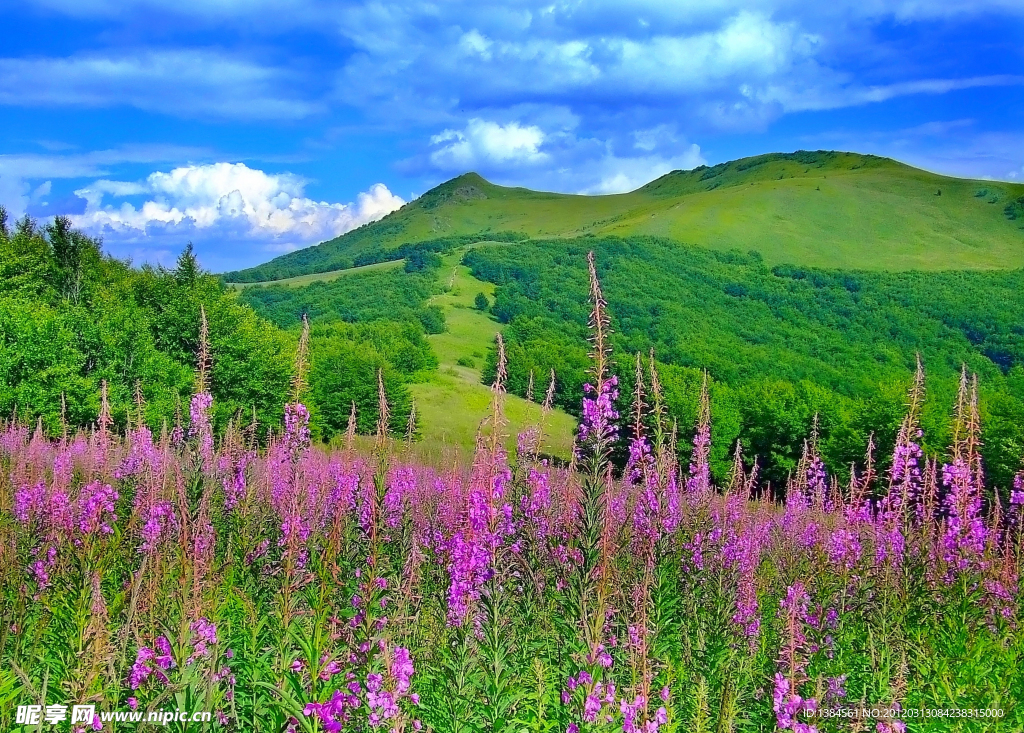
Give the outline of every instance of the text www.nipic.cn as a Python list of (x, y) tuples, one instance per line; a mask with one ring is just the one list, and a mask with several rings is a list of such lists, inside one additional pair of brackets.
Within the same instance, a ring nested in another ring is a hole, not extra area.
[(16, 714), (16, 723), (24, 725), (55, 724), (69, 721), (73, 724), (92, 725), (96, 722), (156, 723), (163, 726), (173, 722), (209, 722), (213, 716), (207, 711), (198, 711), (191, 713), (179, 710), (133, 711), (102, 711), (97, 713), (94, 705), (76, 705), (72, 706), (58, 705), (19, 705)]

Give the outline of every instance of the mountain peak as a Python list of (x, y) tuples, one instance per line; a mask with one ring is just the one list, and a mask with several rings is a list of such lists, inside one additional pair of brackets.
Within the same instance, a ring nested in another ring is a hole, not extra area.
[(496, 187), (481, 176), (474, 172), (467, 172), (438, 185), (420, 196), (417, 202), (422, 208), (433, 209), (449, 203), (489, 198), (488, 193), (493, 191)]
[(458, 182), (463, 184), (476, 185), (482, 185), (491, 186), (492, 184), (475, 171), (469, 171), (454, 178), (446, 183), (453, 183)]

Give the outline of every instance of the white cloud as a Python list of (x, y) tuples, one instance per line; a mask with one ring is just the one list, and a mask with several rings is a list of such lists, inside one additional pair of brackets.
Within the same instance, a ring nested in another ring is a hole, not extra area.
[(485, 37), (477, 30), (473, 29), (461, 37), (458, 44), (460, 51), (468, 55), (476, 54), (486, 61), (491, 59), (490, 49), (493, 44), (490, 40)]
[(764, 15), (744, 11), (729, 19), (717, 30), (693, 35), (657, 36), (643, 41), (623, 40), (611, 45), (619, 59), (606, 70), (606, 82), (612, 84), (627, 84), (639, 91), (690, 92), (715, 88), (724, 79), (744, 79), (748, 84), (787, 72), (798, 62), (813, 55), (822, 41), (818, 36), (801, 32), (796, 24), (776, 22)]
[(505, 125), (473, 117), (463, 130), (448, 129), (430, 138), (431, 145), (441, 146), (429, 154), (432, 164), (440, 169), (463, 171), (485, 165), (497, 163), (511, 165), (535, 164), (545, 162), (549, 156), (539, 149), (546, 137), (538, 126), (523, 126), (516, 122), (511, 122)]
[(19, 177), (5, 174), (0, 171), (0, 206), (4, 206), (11, 219), (17, 218), (23, 213), (30, 203), (29, 193), (30, 189), (29, 184)]
[(706, 163), (698, 145), (692, 144), (685, 147), (682, 153), (668, 157), (657, 155), (645, 155), (629, 157), (610, 154), (598, 159), (576, 171), (576, 177), (583, 185), (577, 189), (579, 193), (590, 194), (608, 194), (632, 191), (673, 170), (681, 169), (687, 170)]
[(535, 189), (592, 194), (619, 193), (635, 189), (672, 170), (693, 168), (706, 162), (698, 146), (682, 139), (674, 125), (665, 124), (610, 138), (578, 136), (573, 118), (554, 115), (548, 117), (553, 129), (547, 132), (538, 125), (525, 125), (515, 122), (503, 125), (474, 118), (461, 130), (447, 129), (429, 138), (434, 149), (426, 158), (406, 160), (402, 167), (414, 170), (423, 165), (448, 174), (476, 170), (500, 184), (524, 185)]
[[(347, 28), (358, 51), (337, 74), (335, 98), (387, 121), (443, 122), (455, 129), (450, 120), (494, 116), (508, 118), (512, 109), (521, 106), (564, 108), (581, 117), (592, 131), (627, 112), (647, 116), (654, 125), (669, 119), (690, 129), (758, 129), (785, 112), (780, 95), (796, 98), (801, 89), (833, 90), (848, 79), (821, 61), (831, 41), (825, 33), (806, 29), (798, 19), (775, 18), (770, 11), (735, 9), (727, 5), (691, 18), (636, 24), (636, 14), (650, 8), (608, 8), (612, 21), (584, 6), (535, 8), (525, 30), (480, 11), (457, 18), (439, 9), (440, 16), (421, 26), (412, 8), (388, 8), (383, 17), (364, 8), (353, 8)], [(452, 152), (455, 159), (464, 160), (467, 144)]]
[(36, 154), (30, 153), (0, 154), (0, 205), (5, 206), (12, 217), (20, 217), (33, 201), (29, 195), (33, 181), (83, 178), (107, 175), (112, 166), (145, 163), (158, 163), (206, 157), (210, 152), (200, 148), (175, 145), (125, 145), (117, 148), (68, 154)]
[(634, 145), (638, 150), (651, 151), (662, 145), (675, 143), (677, 138), (676, 129), (675, 125), (667, 124), (663, 124), (647, 129), (633, 131)]
[[(346, 204), (317, 201), (304, 196), (305, 179), (287, 173), (269, 174), (242, 164), (221, 163), (183, 166), (167, 172), (154, 172), (141, 182), (99, 180), (74, 192), (88, 202), (85, 212), (73, 218), (74, 223), (86, 230), (117, 241), (143, 243), (149, 238), (197, 236), (207, 240), (220, 239), (240, 243), (261, 245), (265, 251), (285, 251), (330, 238), (382, 217), (403, 205), (404, 201), (379, 183), (357, 196), (357, 202)], [(140, 195), (145, 201), (133, 203), (121, 199)]]
[(106, 54), (90, 53), (66, 57), (0, 58), (0, 104), (19, 106), (63, 106), (96, 107), (123, 105), (178, 116), (198, 115), (219, 118), (288, 120), (305, 118), (321, 110), (319, 103), (305, 101), (289, 90), (299, 85), (300, 79), (287, 71), (205, 49), (144, 50), (133, 53)]
[(886, 101), (896, 97), (920, 94), (944, 94), (952, 91), (982, 87), (1007, 86), (1024, 86), (1024, 75), (1008, 75), (1004, 74), (964, 78), (915, 80), (884, 85), (839, 84), (821, 88), (797, 89), (791, 85), (773, 85), (752, 94), (764, 102), (779, 102), (788, 112), (826, 110)]

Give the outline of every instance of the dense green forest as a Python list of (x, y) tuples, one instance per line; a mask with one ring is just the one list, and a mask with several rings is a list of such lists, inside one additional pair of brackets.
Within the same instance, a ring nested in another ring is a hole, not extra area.
[(426, 332), (437, 333), (444, 330), (444, 319), (439, 310), (426, 307), (424, 303), (436, 289), (438, 263), (430, 262), (419, 269), (375, 270), (363, 273), (357, 271), (330, 281), (319, 281), (300, 287), (277, 285), (249, 287), (241, 291), (241, 299), (263, 317), (284, 328), (296, 327), (305, 313), (314, 322), (324, 321), (367, 322), (381, 320), (418, 322)]
[[(193, 391), (202, 308), (208, 321), (211, 356), (210, 385), (219, 428), (238, 415), (248, 425), (254, 417), (260, 430), (279, 425), (290, 381), (298, 328), (284, 330), (260, 316), (217, 278), (201, 270), (189, 245), (172, 269), (147, 266), (136, 268), (102, 253), (100, 243), (73, 229), (64, 217), (42, 227), (26, 216), (9, 227), (6, 212), (0, 207), (0, 416), (41, 422), (49, 433), (95, 424), (100, 412), (101, 384), (106, 381), (112, 417), (122, 427), (135, 417), (139, 396), (144, 403), (144, 419), (154, 430), (188, 418), (189, 398)], [(357, 327), (340, 324), (312, 328), (312, 365), (308, 399), (316, 434), (327, 439), (345, 426), (353, 401), (357, 403), (359, 429), (368, 431), (377, 419), (377, 369), (383, 372), (396, 432), (405, 432), (410, 400), (406, 384), (412, 374), (437, 367), (420, 325), (382, 319)], [(379, 314), (388, 315), (387, 302), (377, 304)]]
[(411, 399), (406, 384), (437, 368), (437, 360), (424, 336), (423, 329), (413, 322), (375, 320), (366, 323), (352, 324), (337, 321), (313, 325), (311, 332), (311, 364), (309, 400), (312, 404), (311, 425), (314, 433), (326, 441), (346, 430), (352, 403), (357, 405), (357, 430), (361, 433), (372, 433), (377, 422), (378, 385), (375, 376), (381, 372), (389, 399), (392, 430), (399, 435), (406, 430), (411, 408)]
[[(685, 432), (693, 423), (701, 371), (706, 369), (712, 381), (715, 469), (722, 475), (728, 470), (728, 452), (739, 437), (749, 458), (758, 455), (763, 475), (778, 486), (795, 463), (817, 415), (822, 451), (835, 470), (862, 459), (872, 430), (881, 455), (890, 453), (917, 354), (921, 355), (928, 378), (929, 397), (924, 418), (930, 449), (938, 451), (948, 444), (949, 414), (961, 365), (978, 374), (982, 387), (986, 465), (993, 479), (1004, 487), (1019, 467), (1024, 438), (1024, 325), (1018, 316), (1024, 309), (1024, 272), (868, 273), (765, 265), (758, 253), (719, 252), (649, 237), (541, 241), (473, 249), (464, 256), (474, 275), (499, 285), (491, 310), (506, 326), (510, 390), (523, 394), (532, 371), (537, 378), (554, 369), (558, 377), (557, 403), (578, 415), (578, 399), (586, 365), (587, 280), (585, 257), (593, 249), (612, 315), (624, 408), (628, 403), (634, 353), (654, 349), (660, 363), (670, 408)], [(484, 379), (494, 372), (493, 353)]]
[(172, 270), (147, 266), (137, 269), (101, 253), (100, 243), (72, 229), (64, 217), (43, 228), (24, 217), (9, 231), (4, 212), (0, 229), (0, 414), (42, 419), (47, 429), (55, 432), (61, 428), (62, 398), (66, 405), (66, 420), (71, 426), (91, 424), (99, 415), (101, 382), (106, 381), (114, 419), (123, 425), (134, 403), (137, 384), (146, 403), (145, 418), (153, 427), (175, 420), (192, 393), (202, 305), (209, 323), (212, 364), (210, 383), (221, 424), (240, 410), (263, 424), (277, 424), (281, 414), (281, 389), (286, 389), (290, 378), (291, 340), (236, 300), (216, 278), (201, 272), (189, 247)]

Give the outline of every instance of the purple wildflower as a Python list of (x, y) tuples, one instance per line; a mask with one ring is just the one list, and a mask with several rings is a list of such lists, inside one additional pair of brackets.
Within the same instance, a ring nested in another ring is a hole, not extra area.
[(98, 481), (94, 481), (83, 487), (76, 503), (77, 528), (84, 536), (90, 536), (98, 533), (108, 535), (113, 533), (112, 524), (116, 522), (115, 505), (118, 498), (118, 492), (111, 486)]
[(601, 384), (600, 391), (589, 383), (584, 385), (584, 396), (582, 402), (582, 417), (579, 427), (579, 442), (606, 445), (614, 440), (619, 429), (615, 423), (620, 414), (614, 409), (614, 402), (618, 399), (617, 376), (612, 376)]
[(140, 548), (140, 552), (146, 553), (154, 551), (168, 535), (177, 524), (172, 506), (169, 502), (159, 502), (150, 507), (142, 533), (143, 542)]
[(212, 395), (207, 392), (199, 392), (192, 395), (190, 406), (190, 416), (189, 437), (196, 439), (199, 453), (205, 467), (210, 467), (213, 456), (213, 433), (209, 410), (213, 403)]

